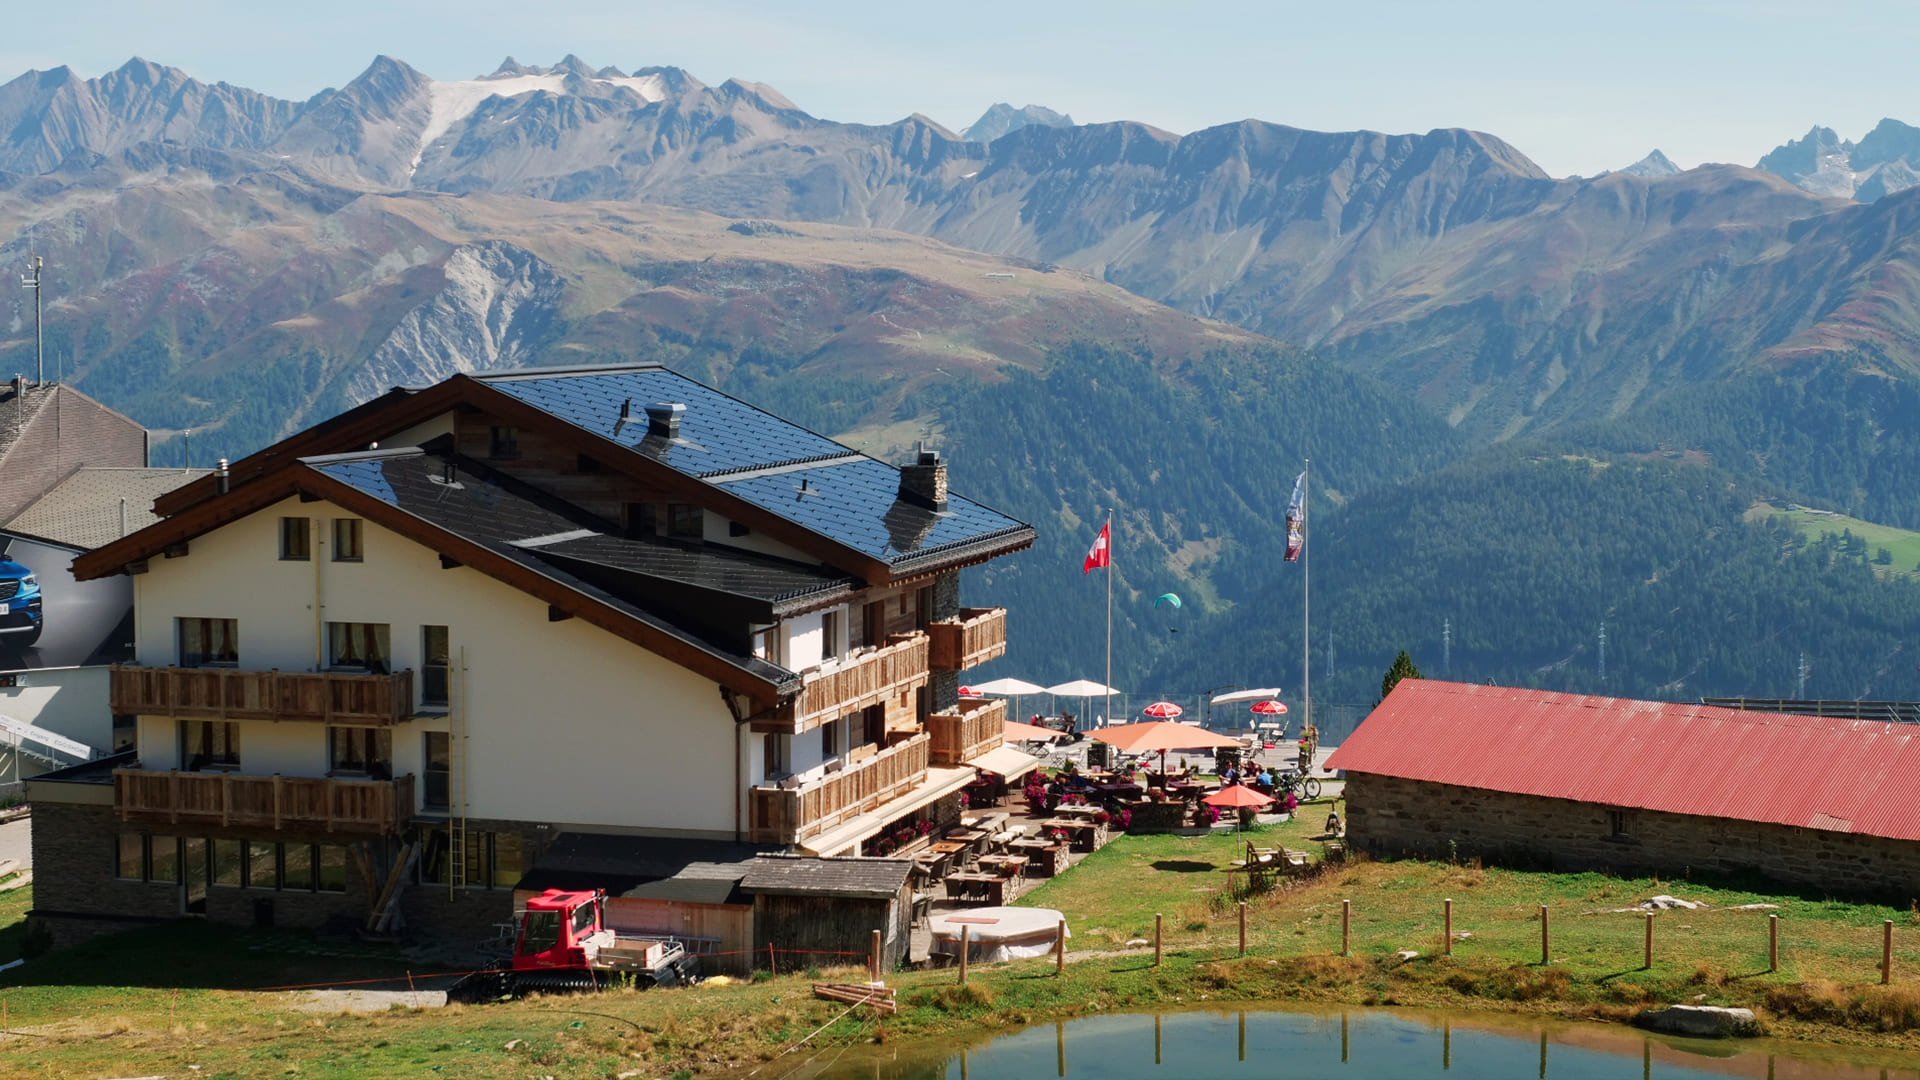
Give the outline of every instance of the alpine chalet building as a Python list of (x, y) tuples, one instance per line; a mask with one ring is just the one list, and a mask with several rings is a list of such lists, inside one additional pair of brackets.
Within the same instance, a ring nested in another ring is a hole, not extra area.
[(1013, 750), (1001, 747), (1004, 704), (958, 701), (959, 673), (1005, 651), (1005, 611), (962, 608), (958, 571), (1031, 545), (1032, 527), (948, 491), (946, 463), (931, 450), (896, 468), (654, 364), (459, 375), (424, 390), (397, 389), (156, 500), (160, 521), (76, 559), (75, 577), (133, 576), (138, 661), (113, 672), (112, 711), (137, 719), (133, 751), (33, 779), (36, 922), (58, 942), (182, 914), (247, 925), (344, 925), (468, 935), (512, 917), (514, 888), (561, 835), (609, 837), (645, 858), (740, 865), (760, 851), (847, 856), (880, 834), (957, 818), (962, 788)]

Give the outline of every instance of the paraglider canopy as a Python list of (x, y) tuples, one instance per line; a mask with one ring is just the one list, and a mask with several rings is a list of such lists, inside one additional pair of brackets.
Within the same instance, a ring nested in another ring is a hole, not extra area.
[(1183, 602), (1177, 594), (1170, 592), (1162, 594), (1155, 599), (1155, 606), (1169, 605), (1176, 609), (1183, 608)]

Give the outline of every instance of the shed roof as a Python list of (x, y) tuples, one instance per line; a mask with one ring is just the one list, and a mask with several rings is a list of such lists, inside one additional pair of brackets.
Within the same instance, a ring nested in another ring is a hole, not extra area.
[(912, 865), (905, 859), (867, 857), (817, 857), (782, 855), (757, 857), (749, 866), (741, 884), (748, 892), (775, 895), (808, 895), (850, 898), (888, 899), (896, 896), (905, 884)]
[(1920, 725), (1735, 710), (1701, 704), (1652, 702), (1420, 679), (1403, 680), (1329, 759), (1326, 767), (1451, 785), (1698, 816), (1717, 817), (1920, 841), (1920, 803), (1909, 796), (1913, 776), (1920, 775)]
[(208, 472), (203, 470), (103, 467), (90, 467), (76, 470), (4, 525), (9, 529), (85, 550), (95, 549), (160, 520), (152, 510), (153, 499)]
[(769, 848), (750, 844), (612, 834), (567, 832), (557, 836), (515, 887), (524, 890), (602, 888), (615, 897), (713, 904), (746, 903), (737, 886), (752, 860)]

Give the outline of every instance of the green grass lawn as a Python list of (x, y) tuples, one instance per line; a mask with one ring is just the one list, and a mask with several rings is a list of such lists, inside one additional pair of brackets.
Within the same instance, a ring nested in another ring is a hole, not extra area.
[[(850, 970), (640, 994), (628, 991), (477, 1006), (353, 1015), (300, 1012), (294, 994), (225, 989), (395, 974), (403, 962), (375, 948), (191, 924), (150, 928), (48, 956), (0, 977), (0, 1007), (19, 1036), (0, 1035), (0, 1058), (31, 1045), (33, 1067), (49, 1075), (286, 1075), (665, 1076), (710, 1074), (780, 1060), (779, 1075), (807, 1054), (875, 1038), (936, 1038), (959, 1046), (1010, 1026), (1132, 1009), (1286, 1003), (1449, 1006), (1621, 1020), (1651, 1002), (1691, 1001), (1757, 1006), (1777, 1035), (1861, 1044), (1894, 1054), (1920, 1054), (1920, 917), (1910, 910), (1765, 891), (1747, 884), (1489, 869), (1438, 862), (1353, 860), (1249, 898), (1250, 955), (1238, 957), (1235, 903), (1222, 870), (1248, 842), (1313, 850), (1325, 803), (1308, 805), (1297, 822), (1195, 837), (1123, 835), (1021, 902), (1063, 910), (1073, 927), (1075, 960), (1057, 977), (1050, 958), (976, 968), (963, 988), (952, 969), (894, 973), (902, 1011), (884, 1022), (811, 997), (810, 978), (861, 978)], [(1643, 916), (1612, 911), (1661, 892), (1712, 906), (1657, 915), (1655, 966), (1642, 971)], [(1876, 986), (1881, 925), (1896, 922), (1895, 987)], [(1765, 972), (1767, 914), (1781, 916), (1781, 971)], [(1126, 940), (1151, 937), (1154, 914), (1164, 916), (1165, 964)], [(1540, 965), (1538, 905), (1549, 905), (1554, 963)], [(1352, 901), (1353, 957), (1339, 957), (1341, 901)], [(1454, 899), (1454, 954), (1442, 956), (1442, 899)], [(1776, 903), (1773, 912), (1730, 910), (1745, 903)], [(7, 901), (5, 920), (25, 910), (25, 899)], [(814, 1034), (803, 1053), (784, 1052)]]
[(1799, 509), (1790, 510), (1764, 503), (1754, 507), (1754, 512), (1788, 519), (1799, 532), (1812, 541), (1827, 533), (1839, 535), (1847, 531), (1866, 542), (1869, 561), (1880, 548), (1888, 549), (1892, 562), (1886, 566), (1875, 566), (1876, 572), (1914, 575), (1920, 566), (1920, 532), (1873, 523), (1839, 514)]
[(20, 957), (25, 941), (25, 916), (32, 906), (32, 885), (0, 894), (0, 963), (9, 962)]

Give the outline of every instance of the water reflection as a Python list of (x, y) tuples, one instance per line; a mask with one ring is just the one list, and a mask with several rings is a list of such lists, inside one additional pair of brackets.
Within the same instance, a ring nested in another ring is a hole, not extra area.
[[(1174, 1077), (1337, 1076), (1361, 1080), (1456, 1076), (1611, 1080), (1637, 1071), (1644, 1080), (1713, 1080), (1744, 1078), (1775, 1080), (1920, 1078), (1920, 1062), (1904, 1063), (1892, 1073), (1882, 1065), (1893, 1058), (1858, 1058), (1827, 1048), (1663, 1039), (1609, 1024), (1538, 1024), (1517, 1018), (1403, 1010), (1354, 1009), (1335, 1011), (1258, 1010), (1102, 1016), (1053, 1024), (1051, 1047), (1044, 1027), (1016, 1032), (956, 1050), (950, 1040), (938, 1045), (895, 1044), (826, 1053), (790, 1075), (808, 1080), (872, 1077), (878, 1080), (940, 1080), (1042, 1076), (1142, 1080)], [(1146, 1039), (1150, 1024), (1152, 1057), (1148, 1063)]]

